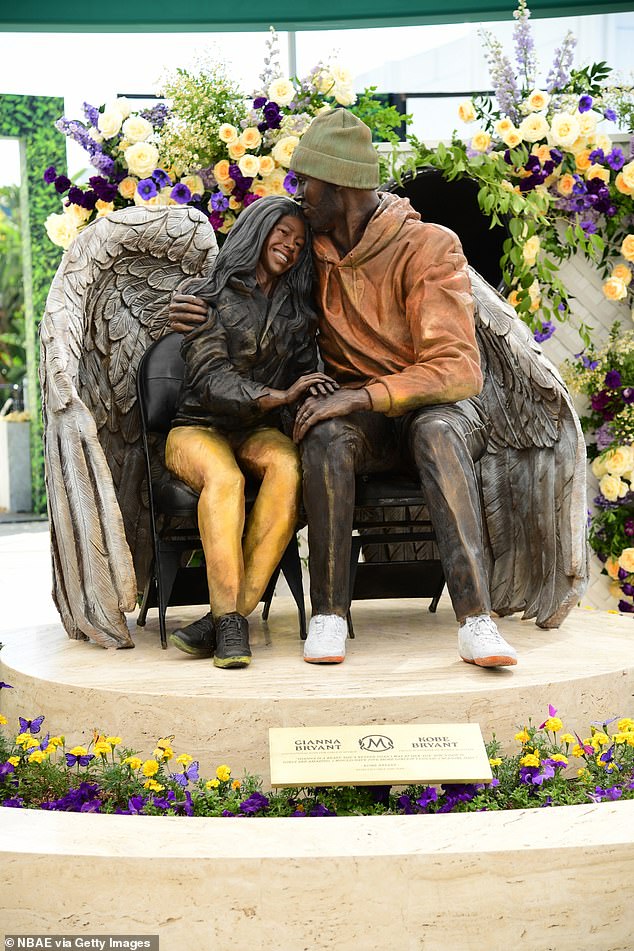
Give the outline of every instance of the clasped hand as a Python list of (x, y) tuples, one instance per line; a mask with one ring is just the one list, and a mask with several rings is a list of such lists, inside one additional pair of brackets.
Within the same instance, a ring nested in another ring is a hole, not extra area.
[(296, 415), (293, 433), (293, 439), (297, 444), (315, 424), (323, 420), (348, 415), (353, 412), (371, 410), (371, 401), (367, 390), (363, 389), (339, 389), (326, 395), (310, 396), (303, 402)]

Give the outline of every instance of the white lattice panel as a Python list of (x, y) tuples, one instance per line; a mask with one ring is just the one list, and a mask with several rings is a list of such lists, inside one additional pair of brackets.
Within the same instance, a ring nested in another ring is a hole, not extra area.
[[(622, 303), (609, 302), (603, 295), (601, 276), (582, 255), (577, 255), (562, 264), (559, 274), (571, 297), (571, 306), (576, 322), (582, 321), (592, 327), (592, 339), (595, 346), (600, 346), (607, 340), (610, 329), (615, 320), (620, 320), (625, 330), (632, 326), (629, 308)], [(551, 361), (560, 367), (563, 362), (583, 350), (583, 344), (575, 327), (568, 323), (558, 324), (555, 335), (543, 344), (544, 351)], [(580, 604), (602, 610), (616, 609), (616, 602), (609, 592), (609, 578), (601, 573), (602, 565), (592, 553), (589, 586)], [(592, 501), (598, 490), (597, 481), (588, 469), (588, 504), (592, 508)], [(588, 406), (584, 397), (575, 397), (575, 404), (579, 412), (584, 412)]]

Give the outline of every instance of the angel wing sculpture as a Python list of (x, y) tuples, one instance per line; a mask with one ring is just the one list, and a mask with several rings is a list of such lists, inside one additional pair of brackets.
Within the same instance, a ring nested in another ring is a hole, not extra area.
[(493, 610), (503, 616), (522, 610), (524, 618), (535, 618), (539, 627), (557, 627), (580, 598), (587, 584), (588, 564), (586, 533), (586, 451), (580, 424), (564, 382), (509, 303), (476, 272), (470, 270), (478, 339), (481, 351), (484, 381), (482, 397), (492, 423), (487, 451), (480, 462), (484, 518), (490, 559), (489, 574)]
[(217, 252), (216, 237), (205, 216), (192, 207), (127, 208), (103, 217), (84, 230), (65, 253), (50, 290), (40, 328), (45, 460), (53, 567), (53, 597), (70, 638), (91, 639), (105, 647), (133, 647), (124, 614), (133, 610), (147, 575), (151, 553), (147, 500), (143, 498), (144, 466), (135, 386), (138, 361), (150, 342), (167, 331), (168, 303), (175, 288), (187, 277), (210, 272)]

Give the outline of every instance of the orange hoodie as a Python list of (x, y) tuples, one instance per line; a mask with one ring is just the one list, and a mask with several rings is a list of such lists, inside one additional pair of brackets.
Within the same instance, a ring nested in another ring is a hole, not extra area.
[(314, 236), (314, 259), (318, 277), (319, 345), (325, 367), (342, 385), (367, 388), (374, 411), (397, 417), (422, 405), (455, 402), (478, 394), (482, 386), (478, 346), (475, 339), (474, 308), (466, 261), (457, 236), (442, 226), (422, 222), (407, 200), (385, 193), (359, 243), (342, 259), (327, 234)]

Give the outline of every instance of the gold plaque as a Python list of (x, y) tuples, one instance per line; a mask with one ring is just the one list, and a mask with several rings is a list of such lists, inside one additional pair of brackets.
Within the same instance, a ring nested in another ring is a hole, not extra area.
[(458, 783), (491, 782), (492, 774), (479, 724), (426, 724), (269, 728), (271, 783), (274, 787), (407, 784), (418, 783)]

